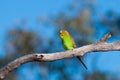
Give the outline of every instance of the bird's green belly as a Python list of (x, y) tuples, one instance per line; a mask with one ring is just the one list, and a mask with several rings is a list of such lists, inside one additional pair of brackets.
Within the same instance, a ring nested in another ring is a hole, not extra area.
[(72, 44), (70, 44), (64, 43), (64, 46), (65, 50), (69, 50), (73, 49), (73, 48)]

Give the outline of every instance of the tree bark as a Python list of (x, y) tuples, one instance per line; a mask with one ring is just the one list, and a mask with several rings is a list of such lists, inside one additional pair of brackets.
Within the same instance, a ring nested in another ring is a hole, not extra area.
[(108, 33), (109, 34), (107, 34), (102, 38), (101, 38), (99, 42), (93, 44), (87, 45), (77, 48), (76, 48), (72, 50), (61, 52), (49, 53), (51, 54), (45, 53), (37, 53), (23, 56), (11, 62), (2, 68), (0, 70), (0, 79), (1, 79), (5, 78), (7, 74), (17, 68), (21, 65), (28, 62), (35, 62), (33, 61), (44, 62), (53, 61), (62, 59), (75, 57), (78, 56), (82, 56), (87, 53), (92, 52), (98, 52), (103, 51), (101, 52), (110, 51), (119, 51), (120, 49), (120, 41), (118, 41), (111, 43), (107, 43), (106, 40), (112, 36)]

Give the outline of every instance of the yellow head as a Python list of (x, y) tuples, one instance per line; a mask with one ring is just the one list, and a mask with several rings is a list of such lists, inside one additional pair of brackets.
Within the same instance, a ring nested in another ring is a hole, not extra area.
[(60, 30), (60, 38), (63, 38), (67, 36), (70, 36), (68, 31), (64, 30)]

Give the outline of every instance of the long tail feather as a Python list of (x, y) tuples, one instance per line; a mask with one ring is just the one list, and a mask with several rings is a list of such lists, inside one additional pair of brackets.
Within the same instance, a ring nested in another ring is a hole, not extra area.
[(86, 70), (87, 70), (87, 67), (86, 66), (80, 57), (78, 55), (77, 59), (79, 60)]

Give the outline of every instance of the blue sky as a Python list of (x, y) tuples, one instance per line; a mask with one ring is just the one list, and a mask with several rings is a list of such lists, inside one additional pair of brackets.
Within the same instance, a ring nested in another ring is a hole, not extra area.
[[(36, 23), (36, 19), (41, 16), (46, 17), (51, 15), (55, 15), (60, 12), (64, 10), (67, 5), (69, 5), (70, 2), (71, 4), (73, 0), (0, 0), (0, 45), (1, 43), (0, 50), (0, 55), (1, 57), (4, 56), (5, 42), (6, 36), (6, 32), (10, 29), (15, 28), (14, 24), (15, 25), (20, 20), (24, 18), (27, 19), (28, 25), (31, 25), (28, 27), (26, 27), (27, 29), (34, 30), (37, 32), (40, 32), (37, 30), (44, 29), (43, 27), (36, 27), (39, 25)], [(118, 70), (120, 66), (119, 62), (118, 61), (120, 60), (119, 57), (120, 55), (118, 51), (114, 51), (116, 52), (104, 52), (101, 56), (98, 62), (99, 63), (98, 66), (99, 69), (105, 71), (115, 71), (120, 72), (120, 70)], [(97, 0), (95, 5), (98, 12), (102, 13), (102, 14), (109, 10), (112, 10), (118, 13), (120, 13), (120, 5), (119, 7), (120, 0), (109, 0), (109, 2), (104, 0)], [(86, 63), (89, 65), (90, 58), (94, 55), (95, 56), (98, 54), (100, 54), (102, 53), (97, 53), (97, 54), (91, 53), (93, 54), (86, 55), (91, 57), (87, 59)], [(102, 37), (104, 33), (101, 31), (100, 30), (101, 35), (95, 37), (95, 39), (96, 41), (100, 39), (100, 37)], [(116, 40), (118, 39), (114, 38), (110, 41)], [(46, 35), (48, 35), (47, 32)], [(107, 67), (110, 66), (112, 67)], [(37, 28), (39, 29), (36, 29)], [(51, 34), (52, 36), (52, 33)], [(106, 65), (107, 64), (109, 65)]]
[(1, 56), (4, 52), (4, 47), (5, 47), (4, 44), (1, 43), (4, 43), (5, 42), (5, 38), (7, 30), (14, 28), (15, 28), (14, 24), (15, 26), (18, 21), (19, 24), (19, 20), (23, 19), (23, 18), (27, 19), (27, 23), (29, 23), (26, 25), (30, 26), (25, 28), (29, 29), (34, 30), (39, 30), (39, 28), (42, 28), (43, 30), (43, 27), (34, 27), (39, 25), (36, 24), (36, 22), (38, 17), (42, 16), (45, 17), (51, 15), (56, 14), (62, 10), (62, 8), (63, 10), (65, 6), (69, 4), (72, 0), (67, 0), (63, 1), (59, 0), (55, 1), (57, 0), (48, 1), (50, 0), (16, 0), (18, 1), (14, 0), (1, 0), (0, 3), (0, 38), (1, 38), (0, 42), (3, 46), (0, 46), (0, 54)]
[(118, 13), (120, 13), (120, 7), (119, 6), (120, 0), (108, 0), (110, 1), (104, 0), (97, 0), (96, 2), (97, 4), (96, 5), (99, 11), (102, 12), (106, 12), (108, 10), (112, 10)]
[(12, 1), (5, 0), (1, 0), (0, 3), (0, 16), (2, 20), (0, 20), (0, 23), (1, 21), (2, 25), (6, 25), (6, 22), (8, 23), (7, 25), (13, 23), (15, 23), (13, 22), (17, 19), (20, 19), (26, 17), (29, 19), (32, 19), (33, 20), (40, 16), (48, 16), (48, 15), (57, 13), (65, 7), (63, 6), (65, 6), (71, 2), (71, 0), (67, 0), (63, 1), (59, 0), (55, 1), (56, 0), (49, 1), (51, 0), (10, 0)]

